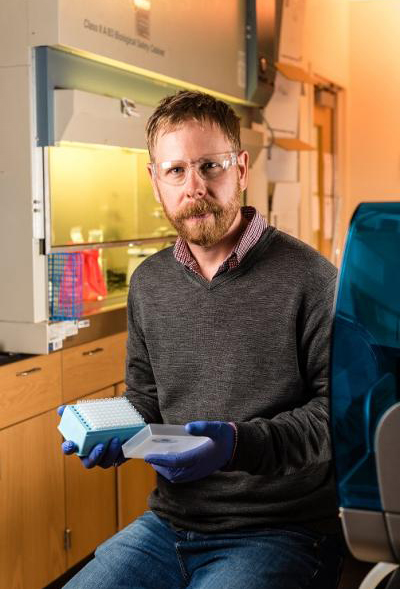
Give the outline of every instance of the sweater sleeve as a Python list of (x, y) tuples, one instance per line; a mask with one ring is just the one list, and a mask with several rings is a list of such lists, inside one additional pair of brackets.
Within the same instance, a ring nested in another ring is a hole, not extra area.
[(127, 387), (125, 395), (128, 399), (136, 408), (147, 423), (161, 423), (162, 419), (159, 408), (156, 383), (148, 354), (147, 348), (141, 327), (136, 306), (134, 294), (134, 282), (132, 279), (128, 299), (127, 311), (128, 317), (128, 332), (126, 366), (126, 375), (125, 379)]
[(328, 380), (330, 339), (333, 301), (335, 285), (334, 278), (318, 297), (304, 321), (299, 320), (297, 328), (298, 338), (298, 359), (305, 386), (304, 405), (282, 412), (269, 419), (258, 417), (246, 422), (236, 423), (238, 434), (236, 452), (227, 470), (233, 471), (240, 470), (255, 474), (267, 475), (272, 478), (296, 474), (303, 470), (317, 466), (330, 460), (331, 456), (329, 424), (329, 387)]

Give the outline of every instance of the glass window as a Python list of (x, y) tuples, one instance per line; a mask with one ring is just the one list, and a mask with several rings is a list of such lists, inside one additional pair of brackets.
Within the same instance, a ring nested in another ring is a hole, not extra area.
[(163, 249), (172, 246), (175, 241), (170, 240), (139, 245), (132, 244), (128, 247), (112, 247), (96, 249), (84, 249), (80, 251), (52, 253), (48, 256), (49, 318), (53, 321), (75, 319), (92, 314), (126, 306), (130, 280), (132, 273), (146, 258)]
[(126, 241), (161, 237), (175, 235), (175, 231), (164, 215), (162, 208), (154, 197), (146, 166), (149, 159), (148, 152), (117, 147), (76, 144), (61, 144), (49, 149), (49, 184), (51, 215), (52, 246), (57, 247), (77, 243)]

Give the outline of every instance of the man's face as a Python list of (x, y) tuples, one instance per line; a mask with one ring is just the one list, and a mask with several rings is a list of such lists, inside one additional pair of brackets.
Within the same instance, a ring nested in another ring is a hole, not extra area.
[[(237, 165), (232, 165), (216, 179), (203, 179), (197, 172), (194, 166), (189, 168), (185, 181), (179, 185), (172, 185), (163, 181), (149, 169), (155, 196), (163, 206), (166, 216), (182, 238), (191, 243), (205, 247), (210, 247), (218, 243), (224, 236), (240, 214), (240, 195), (247, 185), (248, 161), (248, 152), (240, 152)], [(200, 124), (195, 121), (187, 121), (179, 127), (158, 136), (153, 151), (153, 160), (157, 163), (172, 161), (196, 162), (207, 155), (233, 152), (232, 145), (217, 126), (207, 122)]]

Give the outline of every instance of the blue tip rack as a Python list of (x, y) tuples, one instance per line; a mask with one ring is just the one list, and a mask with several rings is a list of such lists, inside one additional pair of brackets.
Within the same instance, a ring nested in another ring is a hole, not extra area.
[(49, 319), (55, 321), (79, 319), (83, 313), (83, 258), (81, 252), (72, 252), (70, 253), (58, 253), (48, 255), (49, 304)]
[(138, 432), (146, 425), (142, 417), (126, 397), (118, 397), (79, 401), (75, 404), (66, 406), (59, 424), (58, 428), (65, 439), (73, 441), (77, 447), (77, 455), (86, 456), (97, 443), (108, 443), (113, 437), (118, 437), (122, 443), (129, 439)]

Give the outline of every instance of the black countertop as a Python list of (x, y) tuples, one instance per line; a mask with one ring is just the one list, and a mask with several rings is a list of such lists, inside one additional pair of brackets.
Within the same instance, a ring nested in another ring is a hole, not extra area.
[(4, 352), (0, 352), (0, 366), (27, 359), (33, 357), (33, 355), (31, 354), (23, 354), (8, 352), (10, 353)]

